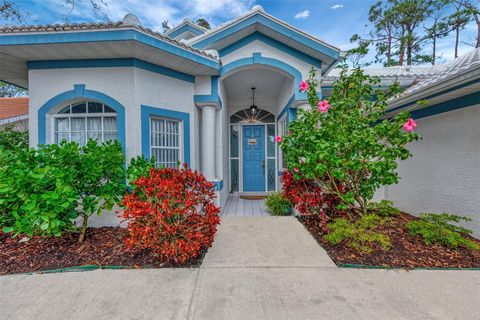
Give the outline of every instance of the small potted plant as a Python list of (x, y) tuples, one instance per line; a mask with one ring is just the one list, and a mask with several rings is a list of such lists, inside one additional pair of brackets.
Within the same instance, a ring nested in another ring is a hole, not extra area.
[(279, 216), (283, 216), (290, 215), (292, 211), (292, 206), (291, 202), (287, 199), (279, 192), (274, 192), (267, 196), (266, 201), (266, 205), (269, 210), (272, 214), (273, 215)]

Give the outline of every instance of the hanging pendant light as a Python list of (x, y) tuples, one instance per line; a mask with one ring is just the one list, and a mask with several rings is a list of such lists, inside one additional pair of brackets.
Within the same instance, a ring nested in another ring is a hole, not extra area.
[(255, 104), (255, 87), (253, 87), (251, 88), (252, 92), (252, 104), (249, 109), (250, 111), (250, 115), (252, 120), (254, 120), (255, 119), (258, 112), (258, 108)]

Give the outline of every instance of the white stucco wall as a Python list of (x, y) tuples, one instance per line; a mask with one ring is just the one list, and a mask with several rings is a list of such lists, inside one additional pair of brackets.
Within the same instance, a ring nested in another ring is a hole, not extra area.
[(401, 179), (400, 184), (387, 187), (385, 192), (388, 199), (394, 201), (394, 204), (404, 211), (416, 214), (423, 212), (433, 212), (438, 213), (447, 212), (471, 217), (475, 220), (467, 225), (475, 230), (476, 236), (480, 235), (480, 105), (477, 105), (417, 120), (418, 127), (417, 132), (422, 136), (422, 140), (407, 145), (414, 157), (399, 163), (399, 172)]
[[(199, 151), (197, 142), (198, 122), (193, 98), (194, 92), (194, 84), (141, 69), (128, 67), (123, 68), (93, 68), (34, 70), (29, 70), (29, 115), (30, 145), (35, 147), (38, 143), (38, 122), (37, 113), (39, 108), (51, 98), (66, 91), (73, 90), (75, 84), (85, 84), (86, 89), (98, 91), (111, 97), (123, 105), (125, 109), (126, 149), (127, 160), (142, 153), (141, 126), (141, 104), (159, 108), (190, 113), (190, 159), (192, 168), (197, 169)], [(120, 221), (113, 212), (104, 212), (104, 216), (91, 218), (90, 225), (94, 226), (109, 225), (118, 225)], [(47, 114), (46, 139), (47, 144), (52, 142), (51, 127), (51, 117)], [(67, 101), (52, 109), (52, 113), (57, 111), (63, 106), (72, 101)]]
[[(273, 47), (259, 40), (256, 40), (222, 57), (222, 63), (224, 66), (233, 61), (244, 58), (252, 58), (253, 53), (260, 52), (263, 57), (273, 58), (281, 61), (285, 63), (290, 65), (298, 70), (302, 74), (302, 78), (308, 78), (308, 74), (311, 68), (310, 64), (291, 55)], [(319, 70), (317, 70), (319, 80), (321, 75)]]

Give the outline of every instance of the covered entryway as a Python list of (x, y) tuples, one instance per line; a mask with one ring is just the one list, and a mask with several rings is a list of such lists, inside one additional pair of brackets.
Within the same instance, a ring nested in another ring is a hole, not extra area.
[(258, 64), (246, 67), (229, 74), (221, 81), (226, 94), (227, 106), (229, 117), (229, 189), (230, 193), (262, 195), (278, 190), (278, 172), (280, 167), (279, 158), (280, 151), (275, 141), (275, 136), (283, 133), (282, 120), (286, 121), (286, 114), (282, 111), (289, 107), (289, 102), (292, 101), (294, 80), (292, 76), (279, 69)]

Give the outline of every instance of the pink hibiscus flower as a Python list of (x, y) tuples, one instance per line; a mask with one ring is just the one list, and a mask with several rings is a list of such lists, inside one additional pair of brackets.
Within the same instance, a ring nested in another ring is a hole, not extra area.
[(303, 80), (300, 83), (299, 88), (301, 92), (305, 92), (309, 89), (309, 85), (307, 81)]
[(277, 136), (276, 135), (275, 140), (277, 143), (281, 143), (283, 139), (281, 136)]
[(317, 105), (320, 112), (324, 113), (328, 112), (328, 111), (331, 107), (331, 106), (328, 101), (329, 100), (321, 100), (323, 101), (319, 101)]
[(411, 118), (409, 118), (408, 121), (403, 124), (403, 129), (407, 132), (413, 132), (417, 126), (416, 122)]
[(294, 170), (295, 173), (299, 173), (300, 169), (299, 171), (299, 168), (295, 167)]

